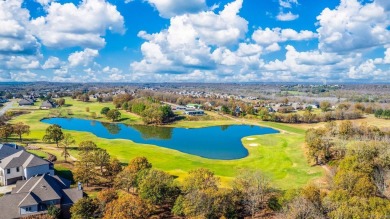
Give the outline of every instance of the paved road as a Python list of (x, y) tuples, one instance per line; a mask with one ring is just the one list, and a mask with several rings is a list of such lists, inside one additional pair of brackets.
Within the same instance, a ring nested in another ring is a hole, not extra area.
[(5, 103), (5, 104), (0, 110), (0, 116), (4, 115), (6, 112), (8, 110), (12, 108), (13, 103), (12, 101), (10, 102)]

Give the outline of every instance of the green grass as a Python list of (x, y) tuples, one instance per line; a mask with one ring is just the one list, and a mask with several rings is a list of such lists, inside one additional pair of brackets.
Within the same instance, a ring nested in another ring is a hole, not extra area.
[(305, 134), (305, 130), (285, 124), (272, 122), (263, 122), (263, 121), (259, 123), (259, 124), (267, 126), (283, 131), (285, 131), (289, 132), (303, 135)]
[(69, 180), (73, 183), (74, 183), (73, 173), (71, 172), (70, 168), (69, 168), (63, 164), (56, 164), (55, 167), (55, 174), (61, 177)]
[[(217, 176), (221, 177), (221, 186), (228, 186), (232, 179), (244, 169), (255, 169), (263, 171), (272, 181), (274, 186), (283, 189), (300, 187), (322, 176), (323, 172), (320, 167), (311, 167), (308, 163), (303, 151), (304, 130), (281, 124), (267, 122), (255, 123), (283, 130), (280, 134), (265, 135), (257, 136), (250, 136), (254, 140), (248, 140), (248, 137), (243, 138), (242, 142), (249, 152), (249, 156), (245, 158), (236, 160), (211, 160), (169, 149), (152, 145), (139, 144), (128, 140), (116, 139), (118, 140), (111, 140), (100, 138), (90, 133), (64, 130), (68, 133), (72, 133), (76, 141), (76, 144), (84, 140), (92, 140), (100, 147), (107, 150), (113, 157), (117, 157), (122, 162), (127, 163), (133, 158), (139, 156), (145, 156), (152, 163), (154, 167), (168, 172), (179, 177), (178, 180), (182, 180), (189, 170), (202, 167), (214, 171)], [(42, 144), (41, 140), (48, 125), (39, 121), (50, 113), (44, 110), (37, 110), (27, 114), (14, 118), (11, 122), (23, 122), (31, 125), (31, 134), (25, 139), (33, 145), (37, 144), (44, 150), (54, 154), (60, 159), (61, 151), (50, 148), (45, 148), (45, 144)], [(84, 110), (88, 106), (91, 112), (99, 112), (103, 106), (112, 106), (112, 104), (92, 103), (84, 103), (69, 99), (66, 99), (66, 103), (73, 105), (65, 108), (72, 110), (75, 117), (84, 118), (90, 118), (89, 113)], [(198, 127), (233, 124), (238, 122), (232, 120), (220, 119), (209, 121), (180, 121), (174, 124), (174, 126), (181, 127)], [(122, 111), (122, 113), (127, 119), (122, 122), (129, 124), (141, 123), (139, 117)], [(63, 166), (56, 165), (57, 173), (64, 175), (69, 174)], [(70, 150), (72, 156), (78, 157), (77, 150)], [(257, 147), (249, 146), (252, 144), (257, 144)], [(56, 147), (52, 143), (49, 147)], [(107, 121), (103, 118), (100, 118), (101, 121)]]
[(47, 159), (48, 158), (48, 154), (43, 151), (39, 150), (26, 150), (30, 153), (35, 154), (35, 155), (44, 159)]

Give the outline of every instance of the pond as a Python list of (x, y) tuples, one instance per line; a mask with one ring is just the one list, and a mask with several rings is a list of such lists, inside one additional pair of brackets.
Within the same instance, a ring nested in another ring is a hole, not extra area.
[(189, 154), (211, 159), (226, 160), (230, 160), (243, 158), (248, 155), (248, 151), (242, 144), (241, 139), (247, 136), (278, 133), (275, 129), (257, 126), (247, 125), (233, 125), (217, 126), (201, 128), (180, 128), (153, 126), (137, 125), (129, 125), (113, 123), (107, 123), (91, 120), (72, 118), (49, 118), (41, 121), (48, 124), (55, 124), (59, 125), (64, 129), (78, 131), (89, 132), (99, 137), (109, 139), (127, 139), (137, 143), (149, 144), (176, 150)]

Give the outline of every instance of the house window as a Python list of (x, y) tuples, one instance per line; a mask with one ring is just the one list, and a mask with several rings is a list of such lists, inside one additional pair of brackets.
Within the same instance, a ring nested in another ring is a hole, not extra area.
[(31, 207), (26, 207), (26, 211), (29, 212), (32, 210)]
[(11, 173), (11, 169), (7, 169), (7, 174), (10, 174)]
[(16, 171), (19, 172), (19, 167), (16, 167)]

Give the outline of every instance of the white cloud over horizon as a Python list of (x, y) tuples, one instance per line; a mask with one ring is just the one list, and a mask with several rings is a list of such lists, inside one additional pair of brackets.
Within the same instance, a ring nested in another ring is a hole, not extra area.
[[(105, 0), (82, 0), (78, 3), (64, 3), (53, 0), (34, 0), (43, 13), (33, 13), (24, 5), (27, 0), (6, 0), (0, 2), (0, 81), (16, 80), (91, 81), (127, 81), (138, 82), (175, 81), (234, 82), (243, 81), (319, 81), (323, 79), (330, 81), (390, 81), (390, 0), (375, 0), (366, 2), (357, 0), (341, 0), (334, 8), (323, 8), (313, 19), (311, 29), (303, 25), (297, 27), (292, 24), (302, 22), (305, 17), (299, 9), (305, 2), (296, 0), (279, 0), (274, 2), (275, 9), (269, 23), (253, 24), (242, 10), (250, 0), (231, 0), (224, 5), (201, 0), (147, 0), (125, 4), (121, 4), (131, 8), (136, 3), (145, 4), (156, 17), (166, 22), (160, 28), (144, 28), (139, 24), (131, 31), (133, 35), (128, 36), (126, 30), (134, 27), (130, 16), (126, 17), (123, 13), (128, 8), (119, 8), (115, 1)], [(115, 54), (120, 52), (129, 57), (125, 63), (117, 63), (110, 53)], [(118, 36), (115, 40), (121, 41), (118, 46), (107, 40), (112, 35)], [(130, 45), (137, 45), (137, 48), (125, 49)], [(134, 42), (137, 37), (140, 42)]]

